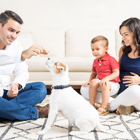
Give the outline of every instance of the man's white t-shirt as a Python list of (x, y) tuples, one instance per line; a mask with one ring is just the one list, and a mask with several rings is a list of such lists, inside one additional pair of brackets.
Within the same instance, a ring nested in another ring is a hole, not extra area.
[(21, 45), (19, 41), (17, 40), (15, 40), (11, 45), (7, 45), (5, 49), (6, 50), (0, 50), (0, 76), (2, 79), (2, 88), (8, 90), (10, 89), (11, 85), (11, 78), (14, 73), (14, 75), (15, 79), (14, 79), (13, 83), (17, 83), (21, 84), (23, 88), (25, 87), (26, 83), (27, 83), (29, 78), (28, 67), (25, 61), (21, 61), (21, 54), (23, 50)]

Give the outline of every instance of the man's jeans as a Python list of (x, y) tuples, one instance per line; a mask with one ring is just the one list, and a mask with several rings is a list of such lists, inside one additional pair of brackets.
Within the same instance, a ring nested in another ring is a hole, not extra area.
[(3, 118), (10, 120), (24, 120), (37, 119), (38, 117), (38, 111), (35, 105), (39, 103), (45, 98), (47, 94), (47, 90), (45, 84), (44, 84), (41, 82), (36, 82), (32, 83), (26, 84), (25, 88), (20, 91), (19, 92), (17, 97), (11, 98), (10, 99), (7, 95), (8, 90), (4, 90), (4, 94), (3, 97), (0, 97), (0, 121)]

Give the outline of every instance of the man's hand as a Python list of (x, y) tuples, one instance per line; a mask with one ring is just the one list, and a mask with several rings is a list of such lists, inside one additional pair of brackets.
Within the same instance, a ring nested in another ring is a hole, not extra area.
[(13, 98), (11, 97), (16, 97), (18, 94), (18, 88), (19, 84), (17, 83), (16, 83), (12, 85), (10, 90), (7, 92), (7, 96)]
[(29, 59), (33, 56), (38, 56), (36, 55), (42, 54), (47, 55), (48, 54), (48, 50), (47, 52), (42, 46), (34, 44), (35, 45), (33, 45), (28, 49), (23, 51), (21, 55), (21, 60)]

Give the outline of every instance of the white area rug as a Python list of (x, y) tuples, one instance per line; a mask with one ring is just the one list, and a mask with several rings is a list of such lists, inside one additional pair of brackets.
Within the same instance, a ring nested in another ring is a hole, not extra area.
[[(44, 136), (38, 135), (37, 136), (37, 132), (41, 130), (44, 126), (47, 121), (47, 119), (40, 119), (27, 121), (5, 122), (1, 122), (0, 125), (0, 140), (50, 140), (119, 140), (139, 140), (140, 138), (140, 112), (139, 112), (128, 115), (122, 115), (120, 116), (113, 113), (111, 113), (105, 116), (101, 116), (100, 118), (100, 122), (101, 122), (106, 131), (107, 132), (98, 132), (95, 130), (87, 135), (83, 135), (71, 136), (68, 133), (72, 130), (77, 130), (78, 132), (78, 128), (70, 128), (68, 122), (68, 120), (61, 116), (58, 117), (57, 120), (51, 130), (48, 131)], [(45, 101), (40, 105), (45, 105), (48, 101), (48, 96)]]

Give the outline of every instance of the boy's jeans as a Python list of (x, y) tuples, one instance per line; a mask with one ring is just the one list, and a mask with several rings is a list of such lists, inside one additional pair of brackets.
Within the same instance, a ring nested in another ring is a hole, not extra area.
[(35, 82), (33, 83), (26, 84), (25, 88), (20, 91), (19, 92), (17, 97), (11, 98), (7, 96), (7, 94), (8, 90), (4, 90), (4, 94), (3, 97), (0, 97), (0, 121), (3, 118), (10, 120), (24, 120), (37, 119), (38, 117), (38, 109), (34, 106), (39, 103), (45, 98), (47, 94), (47, 90), (45, 84), (44, 84), (41, 82)]

